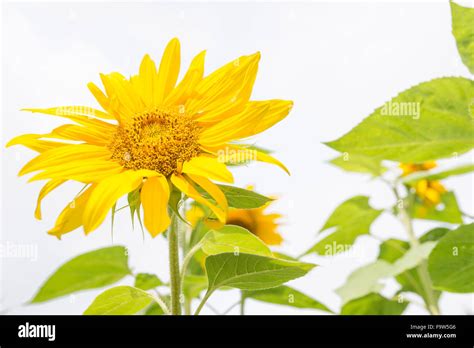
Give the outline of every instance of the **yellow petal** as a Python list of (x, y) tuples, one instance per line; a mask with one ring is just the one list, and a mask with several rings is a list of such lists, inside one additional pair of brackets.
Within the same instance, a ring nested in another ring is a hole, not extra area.
[(35, 211), (35, 218), (39, 220), (43, 219), (42, 218), (41, 205), (42, 201), (45, 197), (47, 195), (56, 188), (65, 182), (65, 180), (57, 179), (55, 180), (51, 180), (46, 183), (41, 190), (38, 196)]
[(203, 130), (200, 135), (200, 143), (205, 146), (215, 146), (226, 143), (232, 140), (240, 139), (255, 134), (255, 130), (259, 120), (263, 117), (268, 110), (269, 106), (265, 104), (255, 105), (245, 109), (241, 112), (218, 123), (213, 126)]
[(171, 181), (176, 188), (197, 202), (202, 204), (206, 206), (213, 211), (213, 213), (217, 216), (219, 220), (225, 222), (226, 213), (220, 208), (213, 204), (203, 197), (201, 195), (196, 189), (184, 176), (180, 175), (173, 174), (171, 177)]
[[(192, 97), (186, 103), (186, 109), (188, 113), (195, 115), (196, 118), (203, 119), (209, 114), (207, 121), (213, 120), (221, 114), (231, 111), (238, 112), (248, 100), (251, 93), (257, 72), (260, 53), (248, 56), (243, 56), (232, 62), (228, 63), (200, 81), (196, 87), (195, 92)], [(217, 113), (212, 111), (219, 109)]]
[(254, 135), (264, 131), (284, 119), (288, 114), (291, 110), (293, 106), (293, 102), (284, 100), (269, 100), (267, 101), (254, 101), (247, 104), (249, 108), (261, 104), (269, 106), (266, 112), (263, 116), (258, 122), (253, 130), (253, 134), (249, 132), (248, 136)]
[(205, 55), (206, 51), (202, 51), (193, 59), (188, 70), (183, 78), (176, 88), (174, 88), (165, 100), (164, 104), (169, 105), (184, 105), (186, 101), (192, 94), (194, 90), (197, 85), (202, 79), (204, 72), (204, 67)]
[[(88, 143), (92, 145), (98, 145), (105, 146), (109, 144), (111, 140), (110, 138), (111, 134), (109, 133), (102, 132), (90, 127), (89, 128), (77, 125), (71, 125), (67, 124), (57, 128), (52, 131), (51, 136), (56, 137), (72, 140), (79, 141), (83, 141)], [(44, 137), (48, 137), (47, 135)]]
[(159, 69), (158, 74), (158, 84), (157, 89), (155, 92), (154, 99), (156, 103), (162, 103), (169, 94), (174, 87), (176, 83), (179, 74), (180, 66), (180, 43), (178, 39), (174, 37), (168, 44), (164, 52), (161, 60)]
[(124, 195), (136, 189), (142, 183), (144, 175), (144, 171), (133, 171), (129, 170), (110, 177), (97, 184), (92, 193), (85, 208), (83, 218), (84, 232), (89, 233), (97, 228), (103, 221), (117, 200)]
[(88, 188), (65, 207), (57, 219), (55, 225), (52, 229), (48, 231), (48, 234), (54, 235), (60, 239), (61, 235), (65, 234), (74, 230), (82, 226), (83, 222), (83, 213), (86, 205), (92, 192), (95, 188), (95, 185), (92, 185)]
[(142, 60), (139, 70), (138, 81), (141, 91), (141, 95), (142, 99), (147, 106), (151, 106), (155, 105), (154, 96), (158, 87), (158, 77), (156, 68), (155, 63), (147, 53)]
[(227, 211), (228, 207), (227, 199), (224, 194), (219, 187), (212, 182), (206, 178), (198, 175), (189, 174), (188, 176), (191, 180), (197, 184), (211, 196), (215, 200), (219, 207), (221, 207), (225, 214), (225, 216)]
[(158, 177), (152, 177), (146, 180), (141, 190), (141, 201), (144, 211), (144, 222), (145, 226), (152, 236), (154, 237), (166, 230), (170, 223), (170, 220), (167, 209), (170, 192), (168, 183), (165, 177), (160, 176)]
[(106, 148), (102, 146), (91, 145), (87, 144), (74, 144), (72, 145), (63, 146), (51, 149), (40, 154), (26, 164), (21, 170), (19, 174), (20, 176), (35, 171), (47, 168), (48, 167), (62, 165), (67, 165), (67, 162), (71, 162), (79, 160), (108, 160), (111, 156), (110, 151)]
[(43, 140), (39, 139), (44, 135), (40, 134), (25, 134), (16, 137), (12, 139), (7, 143), (6, 147), (17, 145), (22, 145), (32, 150), (37, 152), (42, 153), (51, 149), (67, 145), (71, 145), (70, 144), (59, 142)]
[(92, 183), (99, 182), (109, 177), (117, 174), (123, 172), (124, 168), (117, 163), (109, 160), (78, 160), (74, 161), (68, 161), (61, 165), (48, 167), (28, 180), (29, 182), (47, 179), (55, 179), (72, 180), (87, 183)]
[(224, 163), (219, 162), (217, 158), (210, 157), (206, 156), (202, 156), (198, 157), (194, 157), (189, 161), (183, 164), (182, 173), (193, 174), (209, 178), (218, 181), (222, 182), (233, 183), (233, 176)]
[(119, 122), (123, 122), (137, 113), (143, 111), (144, 105), (140, 96), (136, 92), (130, 82), (122, 75), (116, 72), (106, 75), (102, 74), (100, 75), (110, 101), (110, 107), (115, 110), (120, 116)]
[(118, 121), (118, 116), (116, 112), (111, 106), (108, 98), (107, 97), (98, 86), (91, 82), (87, 84), (88, 88), (102, 108), (108, 112), (106, 117), (103, 118), (117, 119)]
[(85, 107), (86, 109), (82, 110), (80, 108), (76, 110), (74, 106), (64, 106), (62, 107), (56, 107), (43, 109), (35, 108), (22, 109), (22, 111), (29, 111), (35, 113), (40, 113), (62, 117), (69, 119), (77, 123), (87, 127), (94, 127), (98, 130), (106, 133), (109, 132), (114, 132), (116, 129), (116, 125), (111, 124), (92, 117), (99, 115), (96, 113), (101, 113), (100, 111)]

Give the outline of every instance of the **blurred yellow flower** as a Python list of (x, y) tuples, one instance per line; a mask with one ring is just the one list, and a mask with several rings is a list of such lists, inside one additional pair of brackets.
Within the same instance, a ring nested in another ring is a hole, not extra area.
[[(176, 189), (207, 207), (223, 222), (227, 220), (227, 201), (221, 190), (211, 180), (233, 183), (233, 176), (217, 154), (226, 150), (239, 151), (244, 144), (236, 145), (235, 141), (260, 133), (286, 117), (293, 102), (281, 100), (249, 101), (257, 73), (260, 53), (240, 57), (204, 77), (204, 51), (195, 56), (181, 81), (177, 83), (180, 66), (180, 42), (173, 38), (167, 46), (158, 69), (148, 54), (143, 57), (138, 74), (127, 79), (119, 73), (101, 74), (104, 91), (91, 82), (87, 86), (104, 111), (82, 106), (71, 106), (26, 110), (63, 117), (75, 123), (58, 127), (48, 134), (25, 134), (12, 139), (7, 146), (20, 144), (38, 152), (37, 156), (22, 168), (20, 175), (39, 172), (29, 180), (49, 180), (39, 194), (35, 216), (41, 219), (41, 201), (48, 193), (69, 180), (85, 183), (86, 187), (60, 214), (53, 229), (47, 232), (58, 237), (82, 226), (86, 234), (98, 228), (119, 198), (138, 189), (144, 212), (144, 224), (153, 237), (166, 230), (170, 222), (167, 207), (171, 190)], [(275, 164), (286, 170), (283, 164), (267, 154), (254, 150), (251, 159)], [(213, 202), (204, 198), (198, 190), (198, 186), (213, 198)]]
[[(436, 206), (441, 202), (441, 198), (442, 194), (446, 192), (445, 188), (439, 181), (422, 179), (416, 182), (414, 186), (415, 191), (418, 197), (422, 200), (424, 205), (428, 206)], [(436, 162), (432, 161), (417, 164), (411, 163), (401, 163), (399, 167), (403, 170), (402, 176), (406, 176), (415, 172), (429, 170), (434, 168), (437, 166)]]
[[(229, 209), (226, 224), (241, 226), (257, 236), (264, 242), (269, 245), (280, 245), (283, 240), (282, 236), (278, 232), (279, 222), (278, 220), (283, 216), (276, 213), (266, 213), (265, 211), (272, 202), (270, 202), (259, 208), (251, 209)], [(205, 220), (206, 214), (200, 207), (194, 205), (186, 212), (186, 218), (194, 227), (200, 219), (204, 219), (204, 222), (211, 228), (219, 229), (223, 225), (211, 220)]]

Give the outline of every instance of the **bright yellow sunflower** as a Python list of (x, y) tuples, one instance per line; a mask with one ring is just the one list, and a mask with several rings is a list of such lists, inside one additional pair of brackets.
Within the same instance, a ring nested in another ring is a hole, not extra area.
[[(181, 81), (177, 84), (180, 67), (180, 42), (173, 38), (167, 46), (158, 69), (148, 55), (144, 56), (137, 74), (128, 79), (116, 72), (100, 75), (105, 92), (92, 83), (87, 85), (104, 111), (82, 106), (57, 107), (25, 110), (63, 117), (75, 123), (61, 126), (46, 134), (25, 134), (12, 139), (7, 146), (20, 144), (38, 152), (37, 156), (22, 168), (19, 175), (37, 172), (30, 180), (48, 180), (39, 194), (35, 216), (41, 219), (41, 201), (51, 191), (70, 180), (85, 183), (85, 189), (60, 214), (54, 226), (48, 233), (59, 237), (82, 226), (86, 234), (98, 228), (119, 198), (138, 189), (144, 213), (144, 224), (151, 235), (155, 236), (166, 230), (170, 222), (167, 208), (171, 190), (177, 190), (207, 207), (223, 222), (227, 219), (227, 203), (224, 194), (211, 180), (233, 183), (233, 176), (224, 164), (229, 158), (219, 158), (217, 153), (240, 153), (239, 157), (250, 155), (255, 160), (276, 164), (287, 171), (283, 164), (269, 155), (255, 150), (250, 153), (237, 141), (260, 133), (286, 117), (293, 102), (281, 100), (249, 101), (257, 72), (260, 53), (240, 57), (204, 77), (204, 51), (195, 56)], [(202, 190), (213, 198), (212, 202), (203, 197)]]
[[(433, 180), (421, 179), (414, 184), (413, 187), (417, 195), (422, 201), (424, 205), (428, 207), (432, 207), (438, 205), (441, 201), (441, 197), (446, 191), (445, 187), (437, 180)], [(401, 176), (406, 176), (415, 172), (424, 171), (432, 169), (437, 166), (436, 162), (432, 161), (417, 164), (411, 163), (403, 163), (399, 165), (403, 172)]]
[[(282, 215), (275, 213), (266, 213), (266, 210), (273, 201), (271, 201), (261, 207), (252, 209), (229, 209), (226, 222), (227, 225), (235, 225), (243, 227), (260, 238), (265, 243), (269, 245), (280, 245), (283, 240), (282, 236), (278, 233), (279, 221), (281, 219)], [(186, 213), (186, 218), (194, 227), (199, 220), (203, 219), (210, 228), (218, 228), (222, 227), (222, 223), (216, 223), (215, 220), (206, 220), (206, 213), (200, 207), (193, 205)], [(252, 189), (252, 187), (248, 187), (248, 189)]]

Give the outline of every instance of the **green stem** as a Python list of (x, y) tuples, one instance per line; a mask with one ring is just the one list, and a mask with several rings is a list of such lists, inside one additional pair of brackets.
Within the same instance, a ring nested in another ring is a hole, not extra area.
[(241, 293), (240, 310), (240, 315), (245, 315), (245, 297), (242, 291)]
[(181, 315), (181, 305), (180, 300), (181, 290), (179, 260), (179, 251), (178, 228), (178, 218), (174, 212), (171, 212), (171, 222), (170, 227), (168, 232), (169, 252), (170, 279), (171, 297), (171, 315)]
[(185, 258), (184, 258), (181, 270), (181, 275), (180, 284), (181, 288), (184, 288), (184, 282), (187, 269), (187, 268), (195, 253), (200, 249), (202, 245), (201, 243), (197, 243), (196, 245), (192, 247), (190, 251), (186, 254)]
[(205, 296), (204, 296), (194, 314), (195, 315), (199, 315), (200, 312), (205, 304), (209, 298), (211, 296), (212, 292), (206, 292)]
[[(423, 297), (427, 308), (431, 315), (438, 315), (440, 314), (431, 279), (428, 272), (428, 269), (426, 260), (422, 260), (420, 264), (416, 269), (420, 279), (421, 285), (424, 290), (425, 294)], [(409, 238), (411, 247), (417, 247), (420, 243), (416, 236), (414, 232), (412, 220), (409, 214), (406, 206), (406, 202), (402, 202), (402, 206), (399, 210), (399, 218), (404, 226)], [(397, 205), (400, 201), (400, 197), (396, 188), (393, 186), (393, 190), (397, 199)]]

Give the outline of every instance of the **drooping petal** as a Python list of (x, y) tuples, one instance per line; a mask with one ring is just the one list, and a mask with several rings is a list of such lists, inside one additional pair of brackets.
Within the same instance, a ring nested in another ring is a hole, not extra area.
[(285, 118), (291, 110), (293, 106), (293, 102), (285, 100), (270, 100), (266, 101), (253, 101), (248, 103), (247, 106), (249, 109), (255, 106), (260, 105), (268, 105), (268, 108), (262, 118), (258, 120), (258, 121), (253, 129), (253, 133), (250, 133), (246, 136), (251, 136), (262, 132), (271, 127)]
[(210, 202), (201, 195), (196, 189), (184, 176), (180, 175), (173, 174), (171, 177), (171, 181), (175, 187), (179, 189), (182, 192), (189, 197), (193, 199), (197, 202), (202, 204), (208, 207), (216, 216), (220, 221), (225, 222), (226, 212), (219, 207)]
[(84, 230), (86, 234), (96, 229), (103, 221), (117, 200), (124, 195), (136, 189), (142, 182), (144, 176), (155, 176), (159, 173), (141, 170), (135, 171), (129, 170), (109, 177), (97, 184), (90, 197), (84, 211), (83, 220)]
[(193, 157), (190, 161), (183, 163), (182, 172), (188, 174), (192, 174), (210, 178), (210, 179), (222, 182), (233, 183), (233, 176), (224, 163), (219, 162), (217, 158), (213, 157), (205, 156)]
[(88, 188), (77, 197), (65, 207), (57, 219), (54, 227), (48, 231), (48, 234), (53, 235), (60, 239), (62, 235), (73, 231), (83, 225), (83, 216), (84, 210), (93, 190), (95, 189), (96, 185), (92, 185)]
[(65, 182), (65, 180), (59, 179), (54, 179), (49, 181), (43, 186), (43, 187), (40, 192), (37, 199), (37, 202), (35, 210), (35, 214), (34, 214), (36, 219), (41, 220), (42, 218), (41, 205), (42, 201), (45, 197), (47, 195), (51, 192), (56, 188)]
[(224, 194), (219, 187), (212, 182), (206, 178), (198, 175), (189, 174), (188, 176), (191, 180), (197, 184), (211, 196), (216, 202), (220, 208), (224, 211), (225, 215), (227, 214), (228, 205), (227, 200)]
[(176, 83), (179, 74), (180, 66), (180, 43), (177, 38), (173, 38), (168, 44), (164, 52), (161, 60), (159, 69), (158, 74), (158, 83), (157, 90), (154, 91), (154, 100), (157, 104), (162, 103), (169, 94), (174, 87)]
[(161, 176), (149, 178), (145, 181), (141, 190), (141, 201), (144, 211), (144, 222), (145, 226), (152, 236), (154, 237), (166, 230), (170, 223), (170, 220), (167, 209), (170, 192), (168, 183), (165, 177)]
[(184, 106), (186, 100), (191, 96), (194, 90), (197, 85), (202, 79), (204, 72), (204, 67), (205, 55), (206, 51), (202, 51), (193, 59), (188, 70), (183, 78), (176, 88), (174, 88), (165, 100), (164, 104), (169, 105), (178, 105), (183, 104)]

